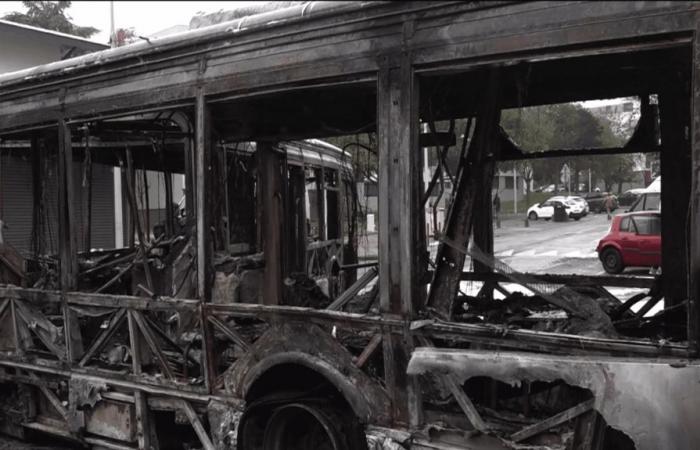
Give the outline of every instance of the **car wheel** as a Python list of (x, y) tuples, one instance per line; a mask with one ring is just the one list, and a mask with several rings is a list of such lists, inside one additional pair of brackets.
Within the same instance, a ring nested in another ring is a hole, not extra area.
[(611, 247), (607, 247), (609, 248), (604, 249), (600, 256), (601, 261), (603, 265), (605, 271), (610, 274), (617, 274), (621, 273), (624, 268), (622, 257), (619, 251)]
[(538, 216), (536, 212), (535, 211), (531, 211), (528, 215), (528, 219), (531, 220), (535, 221), (538, 220)]

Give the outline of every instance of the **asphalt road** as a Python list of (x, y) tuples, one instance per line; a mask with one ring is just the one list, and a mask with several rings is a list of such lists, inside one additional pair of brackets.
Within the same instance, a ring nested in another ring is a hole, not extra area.
[[(610, 226), (606, 214), (590, 214), (578, 221), (557, 222), (541, 220), (529, 222), (529, 226), (525, 227), (523, 218), (510, 218), (501, 220), (501, 227), (494, 230), (494, 250), (495, 256), (515, 269), (522, 272), (597, 275), (605, 274), (594, 249), (598, 242), (607, 232)], [(359, 254), (361, 259), (377, 259), (378, 234), (372, 234), (360, 237)], [(429, 245), (432, 258), (434, 259), (438, 243), (432, 240)], [(471, 263), (468, 259), (464, 269), (470, 268)]]
[(529, 221), (529, 227), (524, 227), (524, 219), (510, 219), (501, 221), (501, 228), (496, 229), (494, 235), (494, 255), (515, 269), (522, 272), (597, 275), (605, 274), (595, 251), (598, 241), (608, 232), (610, 225), (606, 214), (590, 214), (577, 221), (557, 222), (541, 220)]

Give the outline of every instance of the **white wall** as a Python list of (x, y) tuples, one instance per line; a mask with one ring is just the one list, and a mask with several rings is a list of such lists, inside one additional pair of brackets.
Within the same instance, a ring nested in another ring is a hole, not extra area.
[(9, 72), (18, 70), (43, 64), (61, 59), (61, 45), (47, 39), (43, 36), (31, 36), (24, 33), (20, 34), (6, 30), (0, 29), (0, 73)]
[(0, 73), (15, 71), (60, 60), (72, 49), (71, 55), (74, 56), (107, 48), (103, 45), (59, 33), (34, 29), (19, 25), (2, 22), (0, 26)]

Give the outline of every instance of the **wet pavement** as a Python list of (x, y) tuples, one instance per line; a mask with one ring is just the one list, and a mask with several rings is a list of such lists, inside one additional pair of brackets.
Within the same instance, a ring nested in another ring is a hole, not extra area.
[[(541, 220), (529, 222), (529, 227), (524, 226), (524, 217), (502, 219), (500, 228), (494, 229), (494, 252), (496, 257), (509, 265), (514, 269), (521, 272), (594, 275), (605, 274), (594, 249), (598, 242), (607, 232), (610, 226), (606, 214), (590, 214), (578, 221), (557, 222)], [(360, 236), (359, 254), (361, 259), (377, 259), (378, 234)], [(433, 240), (428, 244), (433, 259), (439, 242)], [(468, 259), (464, 268), (469, 269), (471, 263)]]
[(611, 222), (607, 220), (606, 214), (590, 214), (577, 221), (557, 222), (541, 220), (529, 222), (529, 226), (525, 228), (524, 219), (509, 219), (501, 221), (501, 228), (496, 229), (494, 235), (494, 255), (514, 269), (522, 272), (591, 275), (601, 275), (605, 273), (595, 251), (598, 241), (608, 232)]

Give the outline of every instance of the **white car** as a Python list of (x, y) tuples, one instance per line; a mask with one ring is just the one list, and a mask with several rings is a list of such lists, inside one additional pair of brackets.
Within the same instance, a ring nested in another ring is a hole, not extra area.
[(589, 212), (589, 206), (586, 200), (583, 198), (579, 196), (569, 196), (565, 198), (568, 202), (569, 200), (581, 205), (583, 209), (583, 216), (586, 216)]
[(536, 204), (529, 208), (527, 214), (529, 220), (537, 220), (541, 218), (547, 220), (551, 219), (554, 215), (554, 208), (557, 203), (563, 204), (569, 217), (578, 220), (585, 215), (585, 206), (579, 202), (570, 198), (562, 196), (555, 196), (542, 203)]

